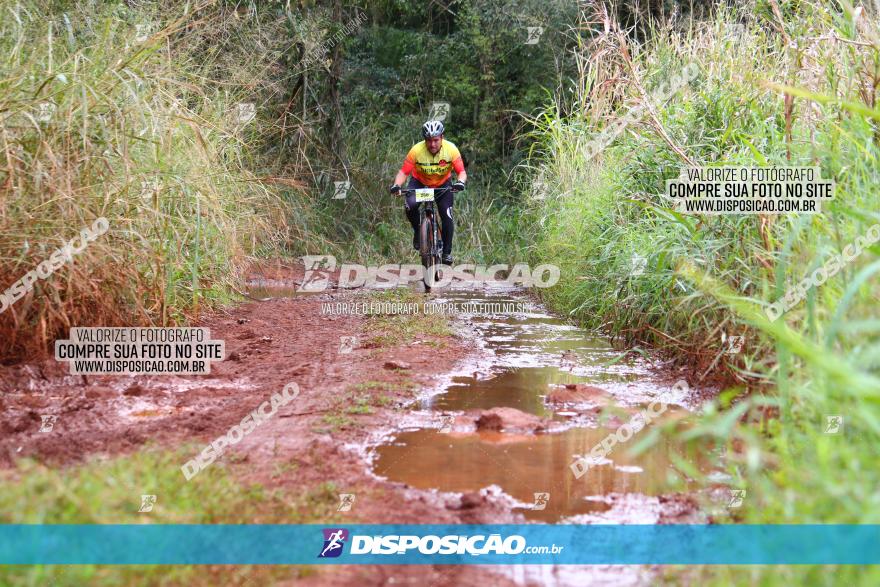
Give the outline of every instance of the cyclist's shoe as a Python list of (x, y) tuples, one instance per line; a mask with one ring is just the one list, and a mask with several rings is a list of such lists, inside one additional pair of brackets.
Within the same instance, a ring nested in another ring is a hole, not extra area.
[(415, 232), (413, 236), (413, 240), (412, 242), (414, 250), (419, 251), (420, 249), (420, 238), (418, 232)]
[(447, 254), (449, 255), (443, 255), (442, 260), (442, 264), (446, 265), (451, 267), (453, 264), (453, 258), (451, 254)]

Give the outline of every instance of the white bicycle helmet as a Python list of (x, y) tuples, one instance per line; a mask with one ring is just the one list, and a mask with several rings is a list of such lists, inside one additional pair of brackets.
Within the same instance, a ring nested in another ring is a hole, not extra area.
[(441, 121), (434, 120), (430, 120), (425, 122), (422, 128), (422, 134), (425, 139), (442, 135), (444, 132), (444, 127)]

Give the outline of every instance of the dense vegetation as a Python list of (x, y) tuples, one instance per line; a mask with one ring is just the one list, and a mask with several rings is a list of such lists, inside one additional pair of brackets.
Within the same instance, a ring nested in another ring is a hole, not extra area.
[[(805, 300), (774, 322), (767, 321), (764, 308), (880, 222), (877, 89), (880, 41), (876, 14), (824, 2), (760, 1), (739, 12), (720, 8), (711, 19), (658, 24), (643, 42), (624, 34), (601, 8), (583, 18), (609, 24), (579, 54), (578, 96), (574, 104), (554, 104), (534, 119), (537, 144), (529, 201), (533, 259), (552, 259), (562, 267), (563, 282), (547, 292), (549, 302), (587, 324), (604, 328), (631, 343), (644, 341), (667, 349), (694, 370), (693, 381), (730, 359), (728, 375), (752, 385), (751, 395), (733, 387), (707, 408), (702, 424), (684, 434), (687, 440), (713, 438), (726, 445), (731, 484), (748, 492), (740, 518), (749, 523), (878, 523), (880, 476), (875, 452), (880, 436), (880, 341), (878, 335), (880, 248), (874, 243), (821, 286), (809, 289)], [(817, 166), (836, 183), (836, 198), (817, 215), (743, 216), (686, 216), (676, 213), (663, 195), (665, 184), (684, 165)], [(750, 580), (762, 584), (812, 584), (830, 581), (872, 585), (879, 576), (862, 568), (821, 569), (795, 567), (717, 573), (721, 582)], [(646, 94), (694, 61), (701, 75), (665, 102), (645, 105)], [(623, 133), (586, 157), (587, 147), (634, 108), (638, 112)], [(745, 347), (740, 355), (725, 355), (725, 335), (744, 335)], [(838, 435), (825, 434), (829, 416), (842, 415), (845, 426)], [(699, 473), (682, 461), (679, 474), (699, 478)], [(643, 271), (634, 271), (633, 256), (647, 259)]]
[[(435, 101), (450, 103), (448, 139), (461, 144), (472, 170), (472, 190), (459, 200), (458, 252), (480, 260), (509, 255), (516, 236), (516, 195), (505, 182), (509, 170), (525, 156), (517, 137), (523, 121), (516, 112), (536, 109), (571, 60), (565, 23), (577, 18), (569, 3), (524, 2), (520, 4), (461, 2), (425, 15), (422, 7), (378, 2), (365, 9), (339, 2), (296, 7), (287, 2), (77, 2), (30, 0), (4, 6), (0, 50), (10, 57), (0, 64), (0, 108), (4, 149), (0, 149), (0, 288), (6, 289), (97, 218), (106, 216), (111, 228), (51, 279), (37, 279), (34, 290), (0, 314), (0, 360), (11, 360), (44, 347), (70, 324), (174, 323), (195, 315), (203, 305), (226, 300), (240, 288), (240, 276), (250, 257), (280, 252), (330, 254), (359, 261), (412, 260), (401, 203), (387, 194), (387, 187)], [(547, 28), (540, 43), (526, 44), (529, 25)], [(333, 199), (335, 181), (352, 184), (347, 199)]]
[[(264, 244), (278, 243), (287, 235), (285, 214), (277, 189), (254, 171), (265, 124), (261, 112), (254, 124), (243, 124), (237, 114), (238, 102), (255, 100), (252, 79), (265, 80), (275, 64), (268, 53), (254, 57), (248, 45), (281, 46), (279, 31), (241, 24), (225, 9), (196, 14), (181, 8), (150, 7), (134, 10), (121, 3), (38, 2), (6, 3), (0, 26), (0, 50), (6, 57), (0, 65), (0, 106), (3, 147), (0, 151), (0, 285), (5, 289), (99, 217), (107, 217), (110, 229), (51, 278), (38, 280), (33, 291), (0, 315), (0, 358), (13, 358), (42, 347), (72, 324), (169, 323), (196, 312), (202, 302), (228, 300), (244, 258)], [(256, 89), (270, 97), (279, 90), (267, 83)]]

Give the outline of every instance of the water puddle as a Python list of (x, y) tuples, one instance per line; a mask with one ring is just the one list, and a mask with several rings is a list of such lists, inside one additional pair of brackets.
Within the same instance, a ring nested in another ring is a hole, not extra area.
[[(706, 459), (663, 440), (637, 457), (626, 453), (648, 429), (639, 432), (626, 444), (618, 444), (603, 462), (576, 479), (570, 467), (576, 456), (583, 456), (642, 408), (656, 401), (668, 406), (661, 418), (686, 418), (689, 398), (684, 392), (650, 381), (648, 366), (642, 359), (624, 359), (605, 340), (546, 313), (540, 305), (530, 304), (521, 311), (491, 313), (495, 307), (510, 308), (523, 301), (513, 290), (449, 291), (431, 300), (440, 303), (475, 304), (490, 311), (461, 317), (463, 322), (483, 344), (490, 357), (472, 373), (456, 375), (436, 393), (425, 395), (421, 407), (431, 415), (472, 413), (498, 407), (508, 407), (556, 421), (564, 431), (538, 434), (486, 431), (466, 432), (433, 427), (403, 430), (375, 449), (373, 461), (375, 474), (419, 488), (464, 493), (495, 485), (523, 504), (521, 510), (528, 520), (554, 522), (575, 516), (602, 514), (611, 507), (603, 496), (610, 494), (636, 494), (654, 496), (671, 491), (672, 457), (675, 453), (701, 470), (710, 470)], [(547, 404), (544, 397), (554, 389), (564, 389), (565, 384), (583, 384), (600, 387), (603, 394), (592, 401)]]
[[(522, 511), (526, 518), (544, 522), (554, 522), (573, 515), (604, 511), (611, 507), (601, 501), (588, 498), (614, 493), (637, 493), (647, 495), (657, 495), (664, 492), (666, 471), (670, 469), (669, 453), (673, 449), (667, 444), (660, 445), (638, 457), (630, 458), (622, 448), (610, 456), (613, 462), (593, 468), (577, 480), (569, 467), (573, 454), (582, 454), (609, 434), (605, 429), (575, 428), (559, 434), (513, 435), (502, 433), (476, 433), (457, 437), (427, 429), (402, 433), (390, 444), (379, 448), (374, 472), (395, 481), (402, 481), (416, 488), (458, 492), (476, 491), (490, 485), (497, 485), (506, 493), (524, 504)], [(545, 499), (536, 494), (549, 494)]]

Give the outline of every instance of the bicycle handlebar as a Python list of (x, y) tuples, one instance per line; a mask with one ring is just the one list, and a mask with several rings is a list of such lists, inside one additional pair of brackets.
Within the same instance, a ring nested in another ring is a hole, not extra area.
[[(417, 188), (420, 189), (433, 189), (439, 191), (443, 191), (450, 190), (448, 191), (459, 192), (463, 190), (454, 190), (452, 185), (444, 187), (428, 188)], [(401, 188), (400, 193), (406, 195), (415, 193), (416, 189), (405, 189)]]

